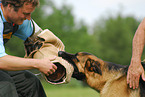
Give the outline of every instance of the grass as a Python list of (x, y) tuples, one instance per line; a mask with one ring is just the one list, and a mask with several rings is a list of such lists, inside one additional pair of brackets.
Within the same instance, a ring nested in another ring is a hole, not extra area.
[(99, 97), (98, 93), (97, 92), (92, 90), (89, 88), (65, 88), (61, 87), (63, 88), (49, 89), (45, 89), (46, 91), (47, 97)]
[[(47, 97), (100, 97), (99, 94), (100, 93), (98, 93), (94, 90), (89, 87), (84, 87), (80, 85), (75, 85), (74, 87), (73, 83), (71, 83), (63, 85), (52, 85), (43, 81), (42, 82), (43, 86), (47, 95)], [(79, 82), (78, 84), (80, 84)]]

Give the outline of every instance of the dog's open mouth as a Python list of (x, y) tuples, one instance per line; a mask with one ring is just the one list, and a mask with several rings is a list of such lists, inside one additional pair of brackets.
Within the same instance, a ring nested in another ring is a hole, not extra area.
[(82, 80), (86, 78), (84, 77), (86, 77), (84, 73), (80, 72), (79, 71), (77, 67), (75, 62), (79, 62), (79, 61), (76, 56), (78, 54), (71, 54), (63, 51), (59, 51), (58, 54), (58, 56), (62, 57), (64, 59), (70, 63), (74, 68), (74, 71), (72, 77), (77, 79), (78, 80)]

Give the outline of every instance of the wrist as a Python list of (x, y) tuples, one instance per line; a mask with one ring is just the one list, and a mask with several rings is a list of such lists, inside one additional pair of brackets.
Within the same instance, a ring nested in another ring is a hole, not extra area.
[(39, 69), (39, 62), (40, 64), (39, 59), (32, 59), (34, 62), (35, 63), (31, 66), (35, 69)]
[(139, 57), (133, 57), (132, 56), (131, 61), (134, 61), (141, 62), (141, 58)]
[(141, 59), (139, 58), (131, 58), (131, 64), (133, 64), (140, 65), (141, 63)]

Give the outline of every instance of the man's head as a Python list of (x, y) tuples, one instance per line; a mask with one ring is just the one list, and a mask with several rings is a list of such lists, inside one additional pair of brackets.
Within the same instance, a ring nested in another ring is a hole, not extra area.
[(31, 18), (31, 14), (35, 9), (36, 5), (37, 7), (39, 3), (39, 0), (2, 0), (2, 8), (4, 15), (5, 18), (8, 22), (12, 22), (19, 25), (23, 23), (23, 21), (27, 19), (30, 20)]

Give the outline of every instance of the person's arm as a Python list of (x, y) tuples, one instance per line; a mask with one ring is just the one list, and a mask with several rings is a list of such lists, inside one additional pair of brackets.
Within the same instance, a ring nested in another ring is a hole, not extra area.
[(127, 82), (129, 85), (131, 89), (133, 86), (133, 89), (138, 88), (139, 84), (139, 79), (141, 74), (143, 74), (144, 70), (141, 64), (141, 58), (144, 47), (145, 41), (145, 17), (142, 22), (140, 24), (135, 34), (133, 39), (132, 50), (132, 56), (130, 64), (128, 71), (127, 78)]
[(48, 76), (48, 75), (54, 73), (57, 68), (57, 67), (49, 61), (52, 59), (33, 59), (23, 58), (7, 55), (0, 58), (0, 69), (3, 70), (8, 70), (12, 71), (21, 70), (36, 69), (37, 69), (41, 72), (42, 72)]

